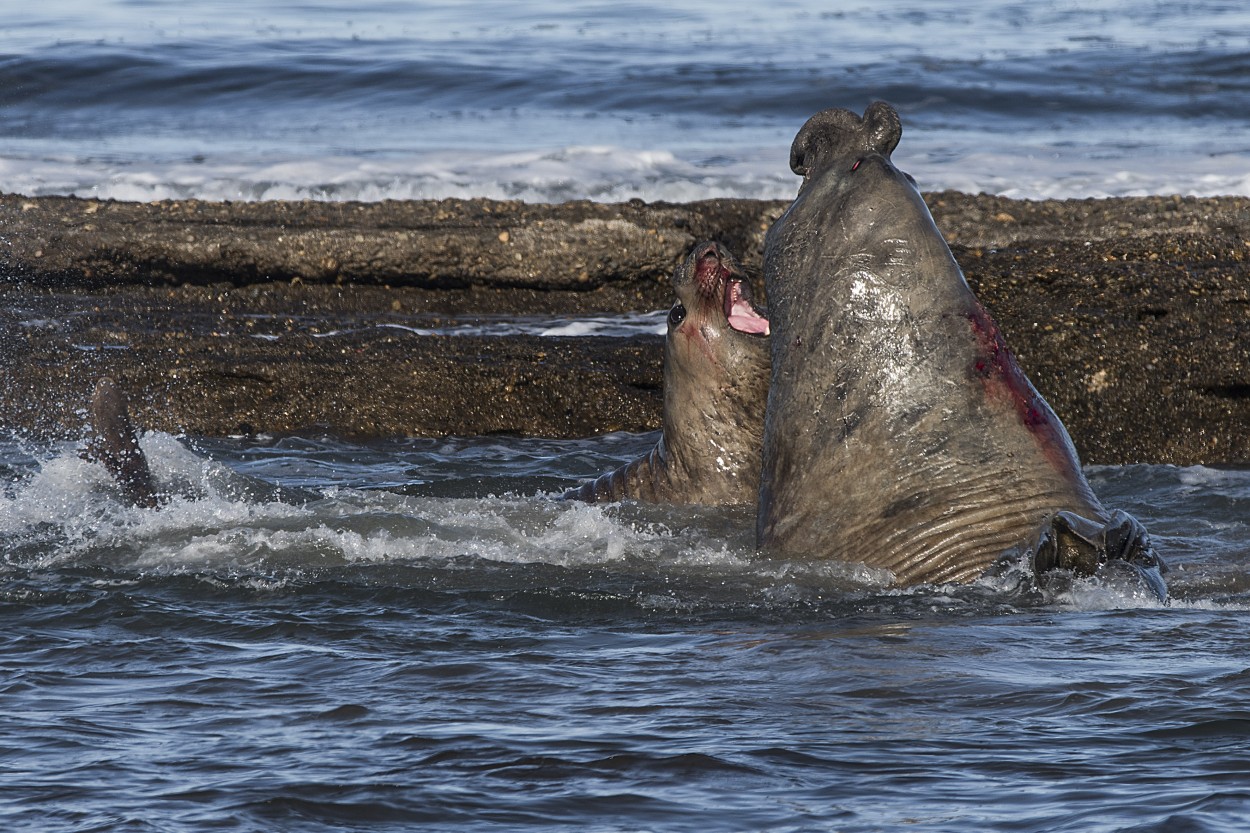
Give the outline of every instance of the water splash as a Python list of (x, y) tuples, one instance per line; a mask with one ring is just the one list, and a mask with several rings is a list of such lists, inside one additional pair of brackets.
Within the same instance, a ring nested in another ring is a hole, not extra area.
[[(596, 597), (646, 610), (694, 611), (770, 610), (842, 617), (871, 609), (899, 617), (984, 615), (1037, 608), (1087, 612), (1159, 606), (1140, 581), (1114, 574), (1049, 583), (1040, 590), (1022, 565), (967, 585), (893, 589), (884, 572), (842, 562), (762, 559), (753, 550), (753, 519), (743, 510), (696, 509), (626, 504), (594, 505), (561, 501), (527, 486), (538, 472), (569, 480), (619, 463), (652, 438), (619, 437), (580, 441), (482, 439), (402, 442), (363, 448), (332, 439), (231, 440), (195, 441), (153, 431), (141, 441), (169, 503), (157, 512), (128, 507), (101, 467), (81, 459), (75, 443), (40, 450), (10, 444), (3, 460), (17, 475), (0, 496), (0, 535), (6, 564), (27, 570), (106, 569), (120, 576), (201, 576), (210, 581), (260, 580), (290, 587), (333, 573), (356, 581), (412, 583), (427, 590), (474, 594), (489, 586), (506, 597), (540, 594), (546, 600)], [(1250, 593), (1244, 530), (1233, 508), (1250, 490), (1250, 474), (1164, 467), (1091, 469), (1094, 487), (1128, 507), (1160, 531), (1166, 557), (1195, 495), (1211, 502), (1223, 490), (1225, 529), (1194, 537), (1210, 551), (1203, 560), (1172, 556), (1172, 606), (1241, 609)], [(502, 491), (479, 495), (458, 485), (489, 473)], [(403, 472), (422, 472), (429, 479), (396, 489)], [(1177, 513), (1152, 520), (1149, 507)]]

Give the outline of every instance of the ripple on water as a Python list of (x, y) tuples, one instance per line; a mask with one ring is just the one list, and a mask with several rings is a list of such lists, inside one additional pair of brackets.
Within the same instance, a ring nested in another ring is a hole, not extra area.
[[(232, 818), (236, 826), (348, 830), (362, 825), (632, 829), (987, 829), (1068, 830), (1185, 827), (1229, 831), (1243, 780), (1250, 658), (1244, 647), (1246, 570), (1237, 510), (1250, 474), (1155, 467), (1094, 470), (1093, 486), (1138, 514), (1170, 546), (1188, 536), (1197, 544), (1173, 557), (1173, 604), (1162, 607), (1113, 579), (1082, 580), (1040, 591), (1017, 569), (964, 586), (891, 589), (879, 575), (844, 564), (759, 559), (753, 551), (750, 513), (559, 502), (528, 487), (537, 471), (561, 484), (639, 453), (654, 437), (555, 442), (501, 438), (353, 444), (331, 439), (185, 441), (152, 433), (142, 441), (159, 477), (176, 496), (160, 513), (124, 507), (104, 475), (69, 447), (7, 447), (0, 459), (10, 475), (0, 498), (0, 613), (11, 768), (5, 793), (21, 797), (16, 820), (77, 830), (121, 817), (137, 828), (197, 829)], [(496, 496), (450, 485), (501, 469)], [(399, 490), (375, 487), (411, 469), (428, 478)], [(1208, 526), (1188, 523), (1196, 501)]]

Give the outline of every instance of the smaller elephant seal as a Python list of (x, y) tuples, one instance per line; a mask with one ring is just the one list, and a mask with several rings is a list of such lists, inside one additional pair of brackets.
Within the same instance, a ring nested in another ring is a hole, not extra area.
[(890, 570), (897, 584), (965, 582), (980, 576), (997, 558), (1027, 557), (1038, 575), (1054, 568), (1089, 574), (1109, 559), (1137, 566), (1156, 595), (1166, 597), (1159, 562), (1141, 525), (1123, 512), (1105, 510), (1085, 479), (1073, 445), (1062, 423), (1023, 373), (994, 320), (974, 297), (912, 178), (894, 165), (890, 156), (901, 138), (900, 118), (890, 105), (876, 101), (860, 116), (840, 108), (817, 113), (799, 131), (791, 149), (791, 167), (803, 180), (795, 200), (768, 232), (763, 260), (774, 336), (756, 537), (765, 553), (860, 562)]
[(600, 502), (628, 499), (658, 503), (716, 505), (754, 504), (757, 499), (764, 413), (770, 372), (768, 319), (752, 304), (750, 286), (734, 257), (719, 243), (699, 243), (673, 275), (672, 283), (677, 299), (669, 313), (664, 355), (664, 406), (661, 438), (648, 454), (564, 494), (564, 498)]
[(104, 377), (98, 381), (91, 401), (88, 445), (84, 456), (89, 460), (100, 462), (111, 475), (127, 501), (136, 507), (152, 509), (160, 507), (161, 501), (147, 459), (139, 445), (136, 432), (129, 418), (126, 400), (112, 378)]

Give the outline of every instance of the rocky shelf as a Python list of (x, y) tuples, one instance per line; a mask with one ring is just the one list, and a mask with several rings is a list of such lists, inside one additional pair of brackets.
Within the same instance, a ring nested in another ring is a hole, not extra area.
[[(150, 428), (201, 435), (323, 432), (349, 436), (521, 434), (566, 437), (658, 428), (661, 403), (661, 338), (421, 335), (432, 320), (499, 315), (576, 316), (667, 308), (669, 273), (695, 241), (721, 239), (758, 277), (764, 233), (786, 203), (723, 199), (685, 204), (573, 202), (555, 205), (473, 200), (391, 202), (137, 203), (0, 195), (0, 427), (34, 436), (73, 436), (80, 432), (86, 398), (99, 374), (117, 377), (132, 397), (135, 420)], [(1063, 419), (1086, 463), (1250, 463), (1250, 199), (1159, 197), (1034, 202), (941, 191), (925, 197), (974, 291), (994, 315), (1028, 375)]]

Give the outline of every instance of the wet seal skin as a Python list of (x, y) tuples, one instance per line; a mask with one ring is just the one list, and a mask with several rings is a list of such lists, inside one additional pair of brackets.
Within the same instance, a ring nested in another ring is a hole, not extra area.
[(862, 116), (836, 108), (816, 114), (802, 127), (791, 148), (791, 168), (804, 179), (795, 200), (766, 236), (764, 264), (772, 327), (772, 373), (764, 435), (757, 541), (766, 554), (860, 562), (892, 571), (897, 585), (971, 581), (999, 558), (1027, 556), (1039, 572), (1060, 568), (1087, 575), (1111, 558), (1140, 566), (1151, 589), (1164, 598), (1163, 569), (1142, 526), (1123, 512), (1108, 512), (1092, 494), (1065, 428), (1021, 370), (990, 315), (973, 296), (911, 177), (894, 166), (890, 157), (902, 134), (895, 109), (877, 101)]
[(632, 500), (678, 504), (729, 505), (752, 504), (757, 500), (764, 414), (769, 376), (770, 321), (751, 303), (750, 285), (734, 257), (717, 242), (698, 243), (673, 276), (672, 283), (677, 300), (669, 312), (664, 354), (664, 406), (661, 438), (648, 454), (564, 494), (566, 498), (588, 501)]
[(91, 400), (86, 458), (101, 463), (111, 475), (124, 497), (130, 504), (142, 508), (158, 508), (162, 502), (145, 456), (139, 445), (136, 431), (131, 423), (125, 398), (112, 378), (104, 377), (98, 381)]

